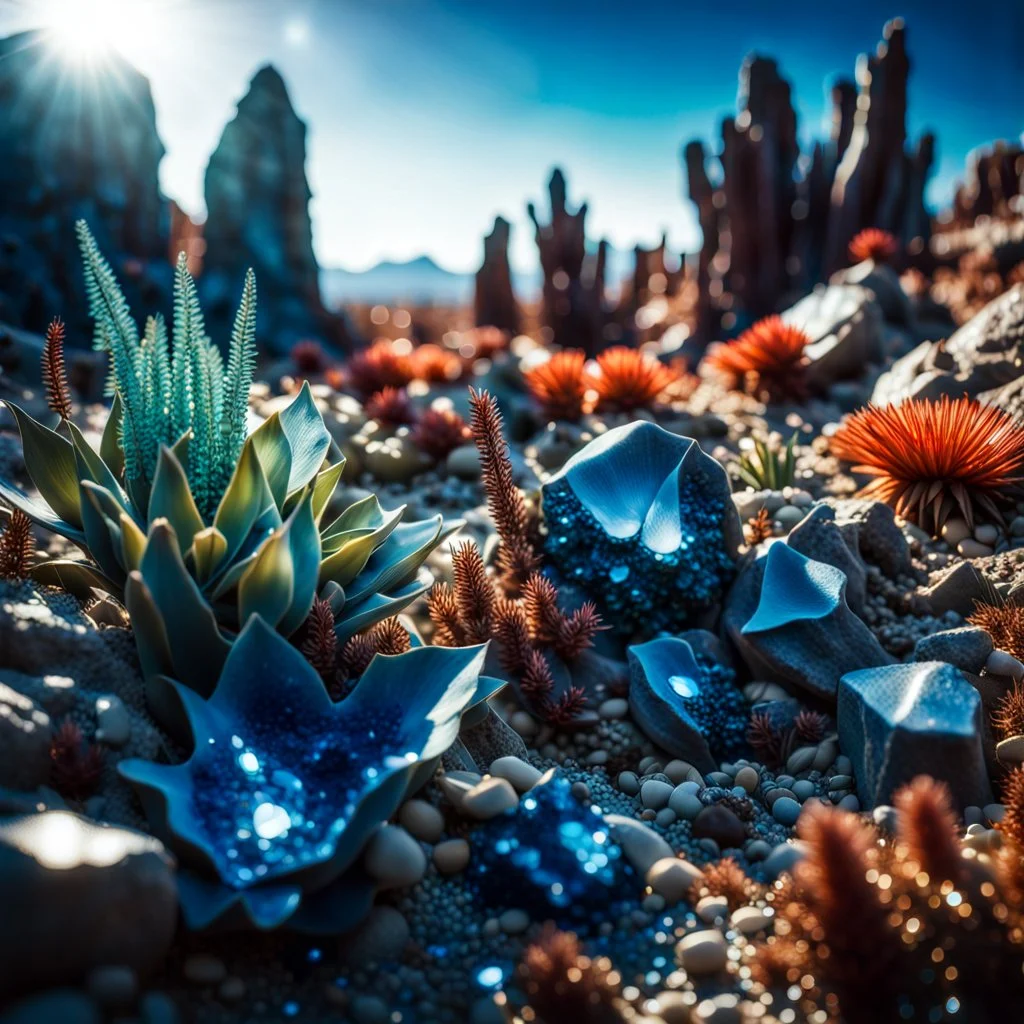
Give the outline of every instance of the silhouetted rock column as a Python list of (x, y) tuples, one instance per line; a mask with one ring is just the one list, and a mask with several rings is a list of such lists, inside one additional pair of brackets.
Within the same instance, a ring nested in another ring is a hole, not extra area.
[(170, 212), (158, 184), (158, 167), (165, 151), (156, 129), (154, 105), (147, 79), (114, 52), (102, 75), (89, 68), (72, 66), (53, 52), (44, 34), (31, 31), (0, 40), (0, 321), (40, 333), (54, 315), (65, 318), (69, 346), (89, 346), (93, 339), (74, 228), (75, 220), (84, 218), (120, 279), (131, 307), (140, 315), (166, 308), (170, 293), (171, 272), (166, 258)]
[[(206, 249), (201, 284), (208, 308), (207, 319), (228, 330), (247, 267), (253, 265), (257, 280), (259, 318), (257, 326), (258, 343), (276, 353), (287, 352), (297, 340), (315, 338), (333, 346), (348, 347), (349, 339), (344, 320), (326, 311), (321, 298), (318, 265), (314, 255), (308, 204), (311, 195), (305, 172), (305, 125), (295, 112), (280, 74), (268, 65), (257, 72), (232, 121), (227, 124), (206, 170), (205, 189), (208, 217), (205, 228)], [(214, 337), (223, 337), (225, 330), (215, 330)]]
[(697, 258), (696, 276), (698, 295), (696, 314), (695, 338), (706, 343), (719, 333), (720, 305), (713, 299), (721, 293), (721, 273), (715, 273), (716, 285), (712, 287), (714, 260), (720, 245), (720, 221), (723, 215), (715, 200), (715, 193), (707, 173), (705, 148), (700, 141), (693, 140), (684, 147), (683, 159), (688, 185), (688, 196), (697, 208), (698, 221), (702, 234), (702, 243)]
[(527, 212), (535, 227), (535, 236), (544, 277), (543, 290), (544, 325), (552, 331), (552, 342), (559, 346), (582, 348), (592, 356), (603, 346), (604, 310), (604, 277), (607, 245), (603, 241), (595, 257), (587, 258), (585, 239), (585, 218), (588, 204), (583, 203), (575, 213), (569, 213), (566, 204), (566, 182), (561, 170), (555, 169), (549, 183), (551, 218), (548, 224), (540, 224), (533, 202), (528, 204)]
[(520, 314), (514, 293), (508, 252), (510, 233), (510, 223), (500, 216), (495, 218), (494, 226), (491, 233), (485, 237), (483, 262), (476, 275), (474, 305), (476, 326), (492, 326), (517, 335), (520, 330)]
[(1024, 193), (1024, 149), (1019, 144), (1000, 141), (988, 147), (973, 151), (968, 158), (968, 168), (965, 182), (957, 188), (953, 205), (954, 223), (970, 227), (979, 216), (1007, 216), (1011, 212), (1008, 205), (1012, 199)]

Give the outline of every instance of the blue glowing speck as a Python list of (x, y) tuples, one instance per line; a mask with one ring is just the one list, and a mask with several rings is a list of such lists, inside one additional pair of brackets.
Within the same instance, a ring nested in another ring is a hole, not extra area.
[(698, 696), (700, 692), (700, 687), (697, 681), (691, 677), (680, 675), (671, 675), (668, 680), (671, 687), (677, 694), (685, 698), (690, 698)]
[(609, 578), (615, 583), (622, 583), (628, 578), (630, 571), (629, 567), (625, 565), (620, 565), (612, 568), (609, 572)]
[(501, 985), (504, 980), (504, 973), (501, 967), (494, 965), (481, 968), (477, 973), (476, 978), (478, 984), (485, 988), (495, 988)]

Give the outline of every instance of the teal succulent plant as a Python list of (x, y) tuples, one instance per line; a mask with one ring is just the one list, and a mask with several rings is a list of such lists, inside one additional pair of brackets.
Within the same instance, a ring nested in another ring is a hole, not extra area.
[(275, 928), (283, 924), (306, 930), (337, 933), (354, 926), (369, 909), (377, 885), (359, 866), (359, 856), (374, 830), (396, 812), (403, 799), (422, 782), (458, 734), (462, 714), (505, 684), (480, 675), (487, 645), (462, 648), (419, 647), (395, 657), (377, 655), (347, 698), (333, 705), (316, 671), (259, 615), (251, 616), (227, 657), (221, 677), (208, 701), (180, 683), (169, 681), (181, 702), (195, 743), (191, 758), (176, 766), (133, 759), (120, 762), (119, 771), (138, 791), (152, 829), (180, 856), (179, 891), (185, 922), (198, 929), (215, 924)]
[[(358, 502), (327, 523), (322, 522), (345, 463), (329, 461), (330, 437), (306, 384), (292, 402), (247, 435), (248, 396), (255, 358), (256, 289), (252, 274), (247, 277), (225, 361), (206, 334), (194, 284), (182, 256), (176, 269), (174, 318), (170, 337), (160, 317), (151, 318), (140, 336), (116, 280), (83, 222), (78, 227), (97, 342), (111, 354), (113, 405), (97, 452), (65, 414), (53, 430), (8, 402), (20, 429), (28, 473), (47, 506), (40, 505), (8, 481), (0, 480), (0, 498), (83, 549), (90, 561), (53, 560), (32, 568), (36, 579), (82, 592), (92, 586), (122, 599), (129, 611), (147, 680), (169, 675), (205, 696), (213, 691), (236, 634), (255, 615), (287, 637), (303, 623), (317, 594), (330, 600), (340, 642), (400, 610), (426, 588), (419, 576), (425, 557), (453, 531), (440, 518), (402, 523), (403, 508), (386, 512), (372, 495)], [(168, 694), (156, 685), (149, 697), (162, 706)]]
[(770, 446), (766, 441), (760, 438), (754, 438), (752, 450), (741, 455), (736, 470), (740, 480), (746, 485), (756, 490), (779, 490), (794, 484), (796, 468), (795, 446), (798, 434), (794, 433), (786, 444)]

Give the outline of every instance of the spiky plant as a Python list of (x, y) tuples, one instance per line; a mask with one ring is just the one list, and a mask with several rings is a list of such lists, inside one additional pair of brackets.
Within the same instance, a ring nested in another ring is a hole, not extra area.
[(750, 879), (734, 858), (728, 857), (709, 864), (704, 868), (702, 877), (694, 882), (689, 891), (689, 901), (695, 905), (701, 898), (708, 896), (723, 897), (727, 900), (730, 912), (749, 904), (763, 892), (763, 887)]
[(939, 400), (910, 398), (898, 405), (866, 406), (843, 421), (829, 442), (834, 455), (852, 464), (853, 471), (874, 477), (860, 492), (860, 496), (886, 502), (902, 517), (938, 533), (946, 519), (958, 511), (972, 529), (979, 510), (998, 522), (1003, 521), (999, 506), (1008, 503), (1024, 481), (1024, 425), (1002, 409), (965, 397), (953, 400), (944, 395)]
[(63, 420), (70, 420), (72, 412), (71, 394), (67, 381), (64, 355), (65, 327), (61, 319), (54, 319), (47, 328), (41, 360), (41, 376), (49, 408)]
[(744, 528), (745, 538), (748, 544), (752, 547), (757, 545), (773, 536), (774, 528), (772, 520), (766, 508), (762, 506), (756, 515), (749, 518)]
[(304, 339), (295, 343), (292, 347), (289, 354), (292, 362), (297, 372), (302, 375), (315, 375), (323, 373), (330, 363), (322, 345), (314, 339)]
[(345, 367), (348, 383), (360, 394), (366, 398), (386, 387), (403, 388), (416, 378), (416, 369), (410, 355), (399, 351), (393, 342), (386, 338), (380, 338), (368, 347), (354, 354)]
[(1014, 602), (1003, 602), (996, 604), (985, 602), (979, 602), (967, 620), (970, 624), (984, 629), (991, 637), (994, 647), (1009, 653), (1019, 660), (1024, 659), (1024, 606)]
[(889, 232), (876, 228), (866, 228), (859, 232), (849, 243), (849, 254), (857, 262), (871, 260), (876, 263), (884, 263), (898, 251), (898, 243), (895, 237)]
[(792, 486), (795, 480), (796, 464), (795, 447), (798, 435), (796, 431), (785, 445), (771, 445), (762, 438), (754, 437), (752, 449), (743, 453), (738, 461), (737, 472), (742, 482), (755, 490), (780, 490), (785, 487)]
[(541, 408), (544, 415), (550, 419), (577, 422), (586, 408), (586, 398), (589, 384), (585, 369), (585, 355), (582, 350), (570, 349), (555, 353), (546, 361), (530, 368), (523, 373), (528, 392)]
[(35, 550), (35, 544), (32, 532), (32, 522), (20, 509), (14, 508), (0, 534), (0, 578), (21, 581), (28, 578)]
[(69, 719), (61, 724), (51, 738), (50, 755), (51, 763), (50, 782), (60, 795), (76, 800), (82, 800), (93, 794), (98, 786), (103, 768), (104, 756), (102, 748), (87, 741), (79, 725)]
[[(110, 353), (115, 400), (97, 453), (71, 420), (62, 417), (59, 432), (50, 430), (9, 402), (21, 433), (29, 475), (49, 508), (40, 505), (1, 479), (0, 496), (41, 525), (80, 545), (93, 564), (60, 559), (31, 567), (34, 578), (88, 595), (94, 587), (118, 597), (128, 607), (146, 678), (172, 677), (206, 695), (213, 690), (235, 635), (254, 613), (287, 637), (299, 630), (317, 595), (330, 602), (339, 643), (396, 612), (426, 588), (418, 576), (425, 557), (448, 534), (440, 519), (400, 524), (402, 510), (387, 513), (371, 495), (325, 525), (321, 522), (344, 465), (326, 462), (331, 440), (306, 384), (290, 405), (246, 435), (249, 391), (255, 359), (255, 280), (248, 274), (225, 361), (207, 336), (193, 281), (183, 257), (176, 267), (174, 320), (170, 337), (161, 317), (151, 317), (140, 336), (117, 282), (84, 223), (78, 225), (88, 294), (100, 345)], [(57, 360), (51, 360), (50, 401), (64, 409)]]
[(452, 409), (429, 408), (421, 415), (412, 434), (413, 442), (416, 447), (431, 457), (438, 460), (445, 458), (454, 450), (469, 441), (471, 436), (469, 428), (462, 417)]
[(435, 343), (427, 343), (417, 346), (413, 351), (411, 357), (412, 369), (415, 375), (415, 379), (427, 382), (449, 383), (459, 379), (463, 372), (463, 363), (458, 354)]
[(593, 388), (597, 394), (596, 408), (601, 411), (634, 412), (640, 409), (651, 409), (665, 397), (665, 392), (681, 378), (678, 368), (664, 364), (651, 354), (625, 346), (614, 346), (598, 354), (594, 371), (589, 377)]
[(416, 419), (416, 412), (406, 390), (392, 387), (385, 387), (370, 396), (364, 406), (365, 415), (383, 425), (390, 427), (413, 424)]
[(805, 350), (811, 339), (802, 330), (774, 315), (759, 321), (734, 340), (710, 345), (702, 365), (713, 374), (720, 377), (733, 389), (742, 390), (768, 401), (803, 397), (805, 392), (804, 371), (807, 362)]

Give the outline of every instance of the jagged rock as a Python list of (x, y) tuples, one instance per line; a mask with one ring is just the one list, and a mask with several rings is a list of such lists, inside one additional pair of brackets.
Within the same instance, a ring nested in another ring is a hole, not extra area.
[(787, 539), (788, 545), (809, 559), (830, 565), (843, 572), (847, 579), (846, 599), (851, 610), (860, 617), (866, 601), (866, 570), (858, 548), (849, 544), (850, 531), (845, 532), (837, 525), (835, 508), (823, 503), (815, 505), (812, 509), (790, 532)]
[(299, 340), (315, 338), (334, 346), (347, 347), (352, 343), (342, 317), (328, 313), (321, 298), (318, 265), (313, 251), (308, 202), (311, 195), (305, 172), (306, 127), (295, 112), (280, 74), (269, 65), (258, 70), (211, 157), (205, 174), (205, 195), (208, 214), (205, 231), (206, 249), (200, 286), (204, 296), (207, 325), (214, 337), (227, 336), (247, 267), (255, 269), (259, 296), (257, 340), (276, 354), (284, 354)]
[(986, 631), (978, 627), (969, 626), (943, 631), (921, 638), (914, 647), (913, 660), (919, 662), (936, 661), (945, 662), (968, 672), (980, 674), (993, 647), (992, 639)]
[(520, 331), (520, 314), (513, 288), (508, 252), (511, 225), (504, 218), (497, 216), (491, 233), (485, 237), (483, 262), (476, 275), (474, 307), (475, 323), (479, 326), (493, 326), (517, 335)]
[(50, 769), (50, 747), (52, 732), (49, 716), (31, 700), (0, 682), (0, 786), (21, 790), (34, 790), (48, 779)]
[(839, 682), (838, 723), (841, 748), (852, 761), (860, 800), (865, 809), (892, 802), (894, 791), (922, 773), (946, 782), (958, 807), (986, 805), (992, 799), (982, 743), (982, 702), (977, 692), (955, 667), (937, 661), (904, 665), (891, 665), (846, 673)]
[(464, 725), (460, 733), (460, 738), (479, 768), (486, 771), (494, 760), (504, 757), (511, 756), (526, 760), (528, 753), (522, 738), (490, 707), (486, 705), (486, 713), (480, 722)]
[(864, 499), (827, 499), (828, 504), (835, 509), (836, 522), (852, 551), (858, 551), (865, 562), (877, 566), (890, 579), (913, 574), (913, 566), (909, 543), (897, 524), (893, 510), (882, 502)]
[(1009, 204), (1012, 199), (1021, 194), (1022, 186), (1020, 170), (1024, 149), (1020, 143), (1000, 140), (987, 147), (979, 147), (969, 153), (966, 180), (956, 190), (952, 211), (954, 224), (972, 225), (980, 217), (1003, 216), (1011, 212)]
[(972, 614), (978, 602), (993, 599), (993, 585), (974, 564), (966, 561), (961, 561), (923, 592), (933, 612), (940, 615), (952, 610), (965, 618)]
[(0, 901), (6, 910), (0, 918), (0, 956), (5, 968), (0, 974), (0, 993), (7, 995), (20, 991), (79, 982), (91, 968), (116, 964), (128, 967), (143, 977), (155, 968), (168, 953), (177, 923), (177, 895), (172, 860), (158, 840), (136, 831), (99, 824), (69, 812), (53, 811), (7, 820), (0, 824)]
[(556, 167), (549, 182), (551, 217), (549, 224), (541, 225), (533, 202), (528, 204), (527, 212), (535, 228), (535, 237), (544, 276), (543, 291), (543, 317), (545, 326), (551, 330), (553, 343), (560, 347), (584, 349), (591, 357), (604, 346), (604, 283), (607, 243), (602, 240), (595, 257), (586, 253), (585, 224), (587, 204), (583, 203), (576, 212), (569, 212), (566, 205), (567, 194), (564, 174)]
[(885, 320), (892, 324), (907, 326), (913, 323), (913, 309), (909, 298), (901, 287), (898, 276), (892, 268), (884, 264), (876, 263), (872, 260), (865, 260), (853, 266), (837, 272), (831, 279), (831, 287), (850, 286), (858, 286), (873, 296)]
[(841, 571), (826, 563), (812, 561), (782, 542), (774, 542), (765, 554), (746, 567), (730, 591), (723, 615), (723, 627), (755, 677), (776, 680), (801, 689), (826, 702), (834, 703), (840, 675), (854, 667), (864, 668), (889, 664), (893, 661), (860, 619), (850, 609), (845, 599), (846, 577)]
[(77, 218), (87, 220), (103, 252), (119, 276), (132, 309), (149, 311), (167, 308), (172, 272), (167, 259), (169, 211), (158, 185), (158, 167), (165, 151), (157, 132), (152, 96), (147, 79), (113, 50), (102, 79), (102, 103), (93, 95), (101, 86), (88, 65), (72, 65), (53, 52), (53, 44), (40, 32), (27, 32), (0, 39), (0, 255), (0, 321), (40, 334), (55, 313), (64, 317), (69, 347), (89, 348), (93, 339), (74, 228)]
[(990, 302), (944, 342), (924, 342), (893, 365), (876, 383), (872, 397), (875, 404), (897, 403), (908, 397), (937, 398), (944, 394), (954, 398), (967, 394), (973, 397), (998, 397), (998, 393), (1018, 380), (1024, 370), (1024, 284), (1018, 284)]

